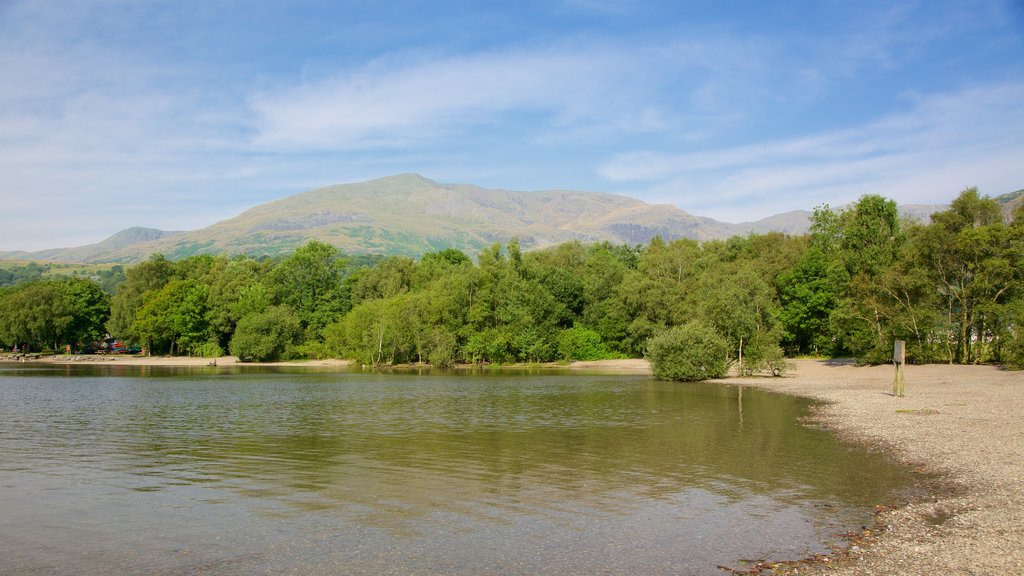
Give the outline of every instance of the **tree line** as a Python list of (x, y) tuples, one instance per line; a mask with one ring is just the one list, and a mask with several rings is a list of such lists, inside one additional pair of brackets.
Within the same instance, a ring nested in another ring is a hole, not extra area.
[(0, 344), (29, 343), (37, 349), (79, 344), (109, 334), (141, 344), (154, 353), (213, 356), (229, 352), (247, 361), (339, 357), (369, 365), (426, 362), (440, 367), (463, 362), (524, 362), (631, 357), (700, 349), (748, 372), (784, 370), (787, 355), (854, 356), (872, 364), (890, 359), (893, 339), (906, 340), (909, 359), (920, 362), (1024, 364), (1024, 208), (1012, 222), (1004, 222), (999, 204), (971, 189), (965, 190), (946, 211), (934, 214), (928, 224), (900, 220), (894, 201), (868, 194), (847, 210), (815, 209), (809, 234), (796, 236), (773, 233), (706, 242), (654, 239), (645, 246), (570, 243), (523, 253), (517, 241), (489, 246), (472, 258), (454, 248), (427, 254), (419, 258), (346, 255), (316, 240), (281, 258), (262, 258), (198, 255), (174, 263), (158, 255), (123, 270), (124, 277), (108, 295), (95, 281), (81, 278), (36, 279), (0, 289)]

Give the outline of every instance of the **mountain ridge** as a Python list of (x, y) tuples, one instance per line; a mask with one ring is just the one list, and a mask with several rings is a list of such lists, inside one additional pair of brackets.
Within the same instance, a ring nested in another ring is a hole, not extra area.
[[(667, 240), (690, 238), (703, 241), (753, 233), (780, 232), (800, 235), (808, 230), (811, 212), (801, 210), (772, 215), (758, 221), (733, 224), (697, 216), (670, 204), (650, 204), (638, 199), (610, 193), (555, 190), (529, 192), (484, 188), (468, 184), (443, 184), (416, 174), (400, 174), (362, 182), (334, 185), (310, 190), (254, 206), (231, 218), (194, 231), (168, 231), (136, 227), (125, 229), (98, 243), (85, 246), (37, 251), (0, 252), (0, 259), (103, 263), (131, 263), (158, 252), (174, 260), (201, 253), (267, 255), (286, 253), (312, 239), (322, 240), (350, 253), (402, 254), (412, 256), (452, 247), (474, 254), (487, 245), (518, 237), (524, 248), (536, 248), (574, 240), (642, 244), (657, 235)], [(946, 205), (901, 205), (901, 214), (923, 220)], [(1006, 202), (1021, 200), (1019, 191)]]

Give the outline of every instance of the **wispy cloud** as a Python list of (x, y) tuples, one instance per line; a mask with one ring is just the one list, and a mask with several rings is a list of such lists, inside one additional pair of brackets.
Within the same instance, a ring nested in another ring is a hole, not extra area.
[[(748, 204), (752, 211), (798, 207), (869, 191), (933, 189), (945, 183), (999, 185), (1016, 177), (1021, 89), (1016, 84), (987, 85), (1021, 34), (1007, 31), (1005, 6), (879, 2), (789, 16), (754, 7), (741, 13), (716, 7), (612, 0), (567, 0), (542, 6), (419, 7), (279, 6), (239, 14), (236, 3), (99, 0), (65, 3), (0, 2), (0, 250), (96, 241), (128, 225), (195, 229), (264, 201), (317, 186), (412, 170), (443, 180), (525, 189), (563, 187), (631, 193), (730, 218)], [(975, 89), (934, 96), (961, 76), (930, 73), (946, 58), (954, 71), (984, 67)], [(892, 114), (894, 92), (904, 93), (902, 113)]]
[(714, 115), (733, 116), (737, 107), (728, 104), (748, 102), (764, 89), (749, 75), (759, 69), (752, 60), (759, 51), (756, 46), (739, 46), (723, 38), (677, 39), (667, 44), (631, 44), (581, 40), (455, 56), (393, 55), (321, 80), (254, 95), (250, 105), (256, 117), (256, 146), (304, 149), (400, 148), (433, 141), (468, 127), (515, 127), (517, 114), (531, 114), (542, 119), (530, 136), (538, 141), (557, 142), (559, 134), (611, 136), (683, 129), (687, 120), (699, 116), (704, 124), (714, 124)]
[(992, 195), (1014, 190), (1024, 185), (1024, 166), (1017, 160), (1024, 156), (1024, 83), (1005, 83), (916, 99), (908, 111), (891, 115), (863, 126), (783, 140), (771, 140), (701, 152), (674, 155), (653, 151), (635, 151), (616, 155), (599, 169), (601, 174), (613, 182), (644, 182), (637, 191), (652, 199), (671, 202), (688, 209), (726, 219), (749, 219), (764, 216), (765, 207), (807, 208), (827, 197), (843, 203), (868, 192), (881, 194), (906, 202), (942, 203), (966, 186), (977, 185)]

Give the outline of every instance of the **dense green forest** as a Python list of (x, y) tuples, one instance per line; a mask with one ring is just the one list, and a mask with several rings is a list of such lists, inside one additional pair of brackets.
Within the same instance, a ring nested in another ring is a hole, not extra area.
[(847, 210), (816, 209), (810, 234), (796, 237), (773, 233), (710, 242), (653, 240), (645, 246), (570, 243), (524, 253), (516, 241), (482, 250), (475, 260), (454, 248), (426, 254), (422, 258), (347, 256), (327, 244), (313, 241), (282, 258), (194, 256), (174, 263), (157, 254), (145, 262), (97, 277), (48, 278), (20, 269), (25, 278), (0, 288), (0, 346), (27, 345), (36, 350), (80, 345), (109, 334), (144, 345), (151, 352), (211, 356), (229, 352), (245, 360), (341, 357), (372, 365), (421, 362), (442, 366), (460, 362), (524, 362), (642, 356), (652, 350), (669, 350), (672, 338), (690, 338), (750, 372), (783, 369), (785, 355), (854, 356), (870, 363), (889, 360), (894, 339), (906, 339), (909, 359), (916, 362), (1024, 364), (1024, 208), (1011, 223), (1004, 222), (998, 203), (969, 188), (928, 224), (900, 221), (895, 202), (869, 194)]

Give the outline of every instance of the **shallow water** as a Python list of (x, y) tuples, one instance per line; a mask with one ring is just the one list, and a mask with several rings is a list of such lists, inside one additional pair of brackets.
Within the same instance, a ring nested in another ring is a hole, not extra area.
[(796, 423), (810, 404), (800, 399), (722, 385), (663, 383), (640, 377), (569, 374), (378, 374), (316, 371), (0, 366), (0, 573), (7, 574), (722, 574), (716, 565), (742, 566), (741, 559), (794, 558), (826, 550), (843, 533), (870, 521), (872, 505), (888, 501), (912, 482), (909, 473), (882, 458)]

